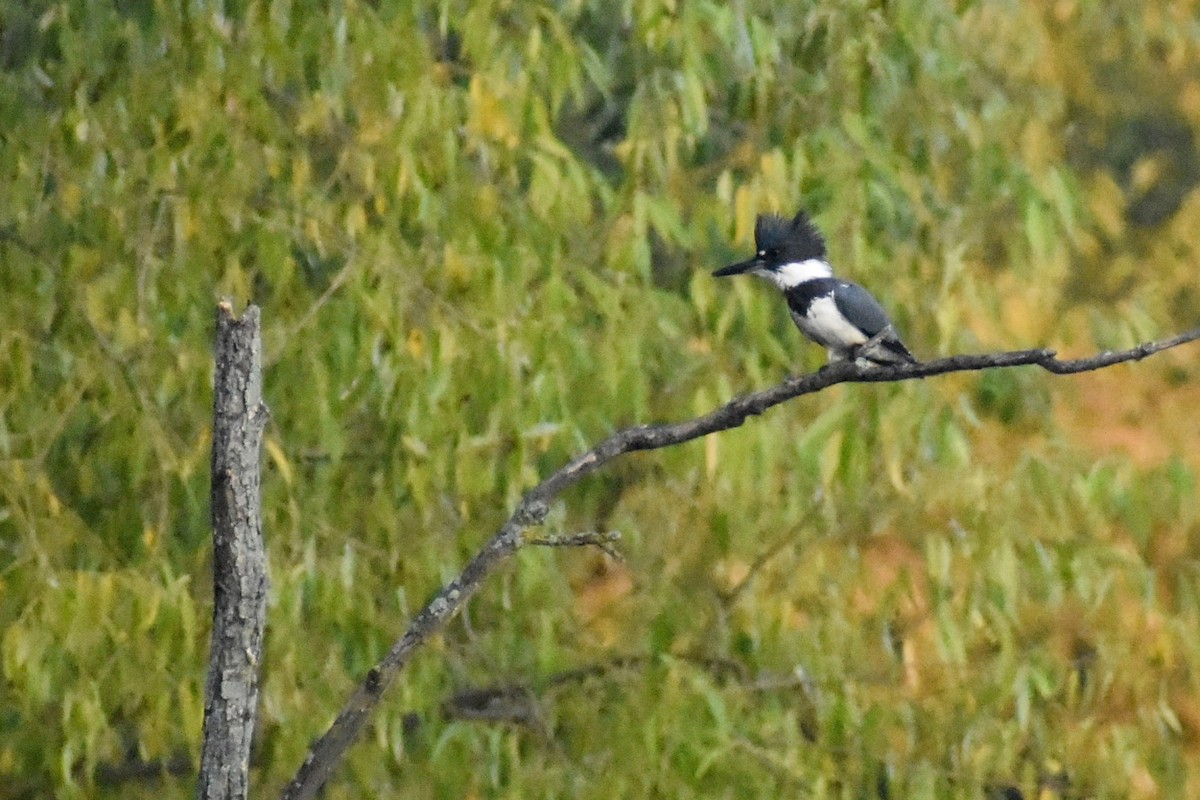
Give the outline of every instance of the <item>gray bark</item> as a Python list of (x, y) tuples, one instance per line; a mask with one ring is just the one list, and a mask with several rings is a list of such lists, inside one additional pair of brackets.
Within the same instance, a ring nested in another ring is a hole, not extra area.
[(262, 400), (262, 354), (258, 309), (251, 305), (240, 319), (236, 319), (227, 300), (218, 305), (216, 329), (211, 493), (213, 536), (214, 615), (206, 693), (202, 754), (197, 794), (199, 800), (243, 800), (247, 797), (250, 750), (258, 702), (260, 658), (265, 624), (268, 583), (261, 524), (260, 475), (260, 445), (269, 414)]

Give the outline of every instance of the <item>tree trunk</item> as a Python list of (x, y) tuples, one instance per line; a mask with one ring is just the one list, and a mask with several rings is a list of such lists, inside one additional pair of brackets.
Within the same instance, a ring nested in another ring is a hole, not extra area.
[(243, 800), (247, 797), (249, 760), (258, 700), (260, 659), (265, 623), (268, 582), (261, 526), (260, 472), (260, 445), (269, 413), (262, 401), (262, 354), (258, 308), (250, 306), (240, 320), (235, 318), (227, 300), (218, 305), (216, 330), (211, 494), (213, 537), (214, 616), (206, 694), (202, 753), (197, 795), (200, 800)]

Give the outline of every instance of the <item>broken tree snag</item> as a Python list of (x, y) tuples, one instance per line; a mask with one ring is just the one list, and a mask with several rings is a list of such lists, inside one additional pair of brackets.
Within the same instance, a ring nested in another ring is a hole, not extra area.
[(214, 600), (213, 626), (206, 689), (202, 753), (197, 796), (201, 800), (243, 800), (247, 797), (250, 749), (257, 709), (259, 669), (265, 621), (268, 582), (261, 526), (260, 472), (260, 446), (268, 412), (262, 400), (262, 352), (258, 308), (251, 305), (240, 319), (234, 317), (229, 301), (218, 304), (216, 325), (211, 488)]

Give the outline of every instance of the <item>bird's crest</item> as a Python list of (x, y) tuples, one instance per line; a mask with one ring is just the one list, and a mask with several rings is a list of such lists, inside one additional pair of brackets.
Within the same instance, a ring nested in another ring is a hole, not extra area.
[(779, 256), (791, 260), (801, 261), (813, 258), (824, 258), (826, 254), (826, 245), (822, 236), (806, 213), (801, 209), (791, 221), (774, 214), (762, 214), (757, 217), (755, 228), (756, 249), (760, 252), (774, 250), (778, 252)]

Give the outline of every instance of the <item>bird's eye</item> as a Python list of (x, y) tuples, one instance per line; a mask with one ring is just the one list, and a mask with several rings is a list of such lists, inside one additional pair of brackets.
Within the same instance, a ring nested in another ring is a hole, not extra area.
[(761, 250), (756, 254), (760, 258), (765, 258), (767, 255), (767, 251), (765, 250)]

